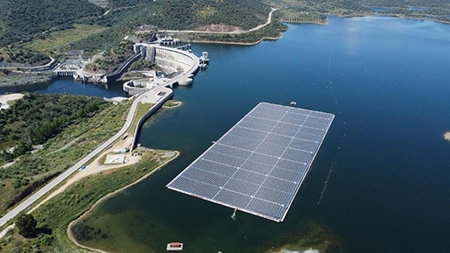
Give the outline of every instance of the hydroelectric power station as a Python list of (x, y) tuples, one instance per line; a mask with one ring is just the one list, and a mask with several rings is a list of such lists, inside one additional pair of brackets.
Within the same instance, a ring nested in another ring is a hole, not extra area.
[[(193, 83), (194, 76), (198, 71), (203, 60), (192, 53), (188, 50), (182, 50), (185, 49), (190, 49), (190, 45), (183, 46), (183, 49), (177, 48), (166, 47), (153, 44), (142, 43), (134, 44), (134, 55), (138, 55), (148, 61), (156, 64), (161, 69), (163, 73), (156, 73), (152, 74), (147, 83), (138, 85), (136, 81), (125, 82), (122, 89), (132, 95), (141, 92), (139, 91), (150, 89), (157, 86), (163, 86), (172, 88), (175, 85), (189, 85)], [(121, 75), (121, 73), (117, 73), (109, 76), (111, 77), (117, 77), (114, 75)], [(208, 57), (206, 53), (203, 57)]]

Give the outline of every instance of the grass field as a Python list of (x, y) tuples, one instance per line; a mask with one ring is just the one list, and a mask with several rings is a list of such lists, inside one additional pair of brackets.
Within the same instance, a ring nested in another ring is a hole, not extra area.
[[(61, 133), (47, 142), (42, 150), (33, 154), (28, 154), (23, 156), (8, 169), (15, 170), (32, 169), (44, 164), (47, 170), (42, 174), (37, 174), (30, 178), (30, 183), (42, 178), (47, 175), (51, 175), (62, 171), (68, 168), (97, 147), (101, 143), (107, 140), (113, 135), (122, 127), (124, 123), (131, 104), (129, 100), (116, 105), (110, 104), (102, 111), (93, 117), (81, 123), (67, 128)], [(0, 214), (5, 213), (8, 205), (18, 194), (11, 186), (11, 182), (3, 180), (0, 189)]]
[(148, 112), (153, 105), (154, 104), (144, 103), (139, 103), (138, 107), (135, 114), (132, 125), (130, 127), (129, 133), (133, 136), (135, 136), (136, 128), (137, 125), (140, 120), (144, 115), (144, 114)]
[(67, 229), (70, 223), (92, 207), (92, 205), (107, 194), (131, 184), (146, 175), (148, 175), (155, 170), (161, 165), (176, 157), (177, 152), (156, 150), (144, 150), (141, 163), (132, 165), (111, 171), (106, 171), (100, 174), (87, 177), (72, 185), (62, 193), (47, 202), (32, 213), (38, 223), (38, 227), (43, 232), (35, 238), (26, 240), (18, 235), (16, 231), (3, 238), (0, 242), (0, 252), (91, 252), (76, 246), (69, 238), (67, 234)]
[[(62, 193), (49, 200), (32, 213), (38, 222), (39, 233), (35, 238), (25, 239), (18, 235), (17, 231), (11, 232), (0, 241), (0, 252), (90, 252), (75, 245), (66, 234), (69, 223), (88, 210), (94, 203), (107, 194), (131, 184), (154, 171), (161, 165), (176, 157), (177, 152), (144, 149), (140, 163), (127, 166), (120, 169), (103, 172), (97, 175), (89, 176), (72, 185)], [(125, 101), (116, 105), (110, 105), (93, 118), (76, 126), (71, 127), (47, 143), (42, 150), (34, 155), (39, 155), (40, 159), (45, 159), (49, 163), (54, 162), (53, 169), (70, 166), (77, 160), (120, 129), (123, 124), (132, 101)], [(131, 131), (135, 131), (137, 123), (140, 119), (153, 105), (140, 103), (135, 115)]]
[(49, 54), (52, 52), (56, 52), (62, 50), (67, 49), (70, 44), (78, 40), (80, 40), (101, 32), (107, 28), (101, 26), (95, 25), (76, 24), (73, 29), (69, 29), (61, 31), (53, 32), (44, 39), (37, 39), (26, 45), (30, 49)]

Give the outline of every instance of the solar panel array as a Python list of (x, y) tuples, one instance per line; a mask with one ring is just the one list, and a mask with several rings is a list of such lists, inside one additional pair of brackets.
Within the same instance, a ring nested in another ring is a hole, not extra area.
[(279, 222), (283, 221), (323, 141), (334, 118), (333, 114), (266, 103), (260, 103), (167, 185), (168, 188), (190, 195)]

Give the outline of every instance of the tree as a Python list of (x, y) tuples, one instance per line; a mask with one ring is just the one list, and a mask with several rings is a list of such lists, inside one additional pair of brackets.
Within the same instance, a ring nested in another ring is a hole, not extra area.
[(22, 214), (18, 219), (16, 223), (16, 225), (21, 235), (28, 238), (34, 236), (37, 224), (37, 222), (31, 214)]

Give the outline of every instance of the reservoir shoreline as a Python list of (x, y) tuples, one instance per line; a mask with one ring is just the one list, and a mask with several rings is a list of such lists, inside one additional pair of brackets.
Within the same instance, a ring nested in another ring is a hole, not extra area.
[[(210, 44), (193, 45), (193, 51), (207, 51), (214, 55), (214, 61), (205, 73), (201, 71), (194, 86), (176, 89), (175, 99), (183, 101), (183, 106), (173, 111), (163, 110), (141, 130), (140, 143), (147, 147), (169, 150), (178, 150), (183, 154), (158, 173), (98, 204), (95, 215), (107, 219), (109, 213), (115, 212), (118, 227), (122, 226), (124, 231), (110, 234), (118, 240), (128, 241), (155, 249), (168, 242), (175, 240), (185, 242), (189, 249), (206, 249), (211, 252), (217, 252), (216, 245), (224, 252), (251, 252), (256, 247), (269, 248), (284, 242), (295, 242), (305, 229), (299, 220), (306, 219), (319, 220), (339, 236), (341, 252), (371, 252), (445, 251), (445, 241), (441, 234), (450, 220), (443, 210), (450, 208), (447, 194), (448, 162), (445, 158), (449, 151), (448, 142), (443, 139), (450, 124), (445, 109), (449, 103), (445, 95), (450, 91), (444, 80), (450, 79), (444, 67), (450, 64), (442, 55), (447, 53), (450, 31), (447, 26), (435, 23), (382, 17), (345, 19), (330, 17), (328, 26), (305, 26), (289, 25), (290, 30), (279, 41), (262, 43), (251, 48)], [(296, 100), (300, 107), (335, 112), (345, 124), (345, 131), (337, 127), (332, 128), (305, 183), (300, 190), (298, 198), (286, 223), (274, 225), (238, 213), (236, 222), (230, 219), (231, 211), (167, 191), (164, 186), (239, 118), (242, 113), (259, 101), (266, 101), (281, 104)], [(321, 203), (317, 206), (317, 200), (323, 188), (337, 146), (341, 151)], [(92, 221), (86, 223), (104, 231), (104, 227)], [(111, 242), (111, 238), (98, 241), (99, 247)], [(340, 138), (345, 132), (347, 136), (341, 148)], [(136, 237), (128, 237), (132, 231)]]
[[(441, 242), (438, 231), (442, 228), (441, 221), (428, 221), (422, 217), (440, 213), (439, 205), (449, 206), (443, 181), (433, 175), (447, 175), (444, 158), (449, 144), (441, 139), (442, 131), (450, 125), (441, 104), (449, 104), (444, 95), (449, 87), (441, 79), (447, 79), (448, 73), (443, 70), (449, 60), (438, 56), (449, 50), (442, 41), (449, 41), (448, 26), (433, 23), (391, 18), (346, 18), (330, 17), (328, 25), (291, 25), (281, 41), (261, 43), (252, 47), (205, 44), (192, 46), (194, 51), (207, 51), (214, 56), (214, 61), (205, 73), (201, 73), (192, 88), (176, 90), (175, 98), (182, 101), (185, 105), (175, 112), (166, 111), (157, 115), (154, 123), (143, 128), (140, 142), (145, 146), (170, 149), (176, 146), (184, 155), (163, 170), (110, 201), (105, 201), (91, 218), (83, 224), (107, 230), (117, 240), (131, 241), (145, 249), (158, 249), (161, 245), (174, 240), (185, 242), (194, 253), (206, 248), (209, 252), (262, 252), (286, 241), (292, 244), (300, 238), (291, 235), (302, 235), (302, 219), (316, 219), (322, 222), (339, 236), (342, 252), (402, 252), (416, 248), (423, 250), (427, 247), (418, 238), (434, 242), (431, 248), (438, 249)], [(257, 102), (264, 101), (282, 104), (296, 100), (299, 107), (334, 112), (345, 123), (345, 127), (336, 126), (332, 128), (299, 194), (285, 223), (272, 224), (238, 212), (236, 221), (230, 220), (231, 210), (168, 191), (164, 186), (195, 159)], [(318, 206), (317, 201), (326, 180), (331, 164), (335, 164), (322, 201)], [(112, 249), (108, 245), (115, 242), (109, 239), (89, 242), (103, 249)], [(117, 226), (109, 228), (96, 221), (94, 216), (100, 216), (103, 222), (119, 220)], [(417, 61), (425, 55), (433, 59), (441, 59), (430, 68), (427, 61)], [(412, 229), (405, 216), (413, 218), (423, 229)], [(141, 224), (142, 229), (125, 225), (134, 219)], [(338, 147), (340, 151), (336, 161), (332, 160)], [(341, 138), (346, 132), (347, 136), (341, 148)], [(423, 90), (425, 84), (429, 84), (425, 96)], [(420, 71), (425, 76), (410, 75)], [(138, 238), (130, 237), (131, 230)], [(428, 31), (442, 31), (431, 35)], [(397, 238), (390, 244), (388, 238)], [(137, 212), (142, 216), (133, 218)], [(414, 145), (419, 140), (423, 145)], [(420, 209), (421, 215), (413, 212)]]
[[(174, 156), (164, 163), (160, 165), (156, 168), (142, 177), (136, 181), (128, 185), (114, 191), (104, 196), (94, 203), (90, 208), (90, 209), (85, 212), (79, 217), (71, 222), (69, 224), (67, 228), (67, 235), (72, 242), (77, 246), (86, 249), (104, 253), (109, 253), (108, 251), (104, 251), (100, 249), (89, 247), (81, 244), (75, 239), (72, 230), (71, 232), (71, 227), (78, 221), (85, 217), (87, 215), (93, 210), (100, 204), (104, 201), (105, 201), (109, 198), (112, 197), (121, 192), (132, 187), (137, 184), (146, 179), (150, 176), (156, 172), (160, 170), (166, 165), (174, 160), (180, 155), (180, 151), (172, 151), (176, 153), (175, 154)], [(123, 168), (117, 168), (120, 169), (125, 169)]]

